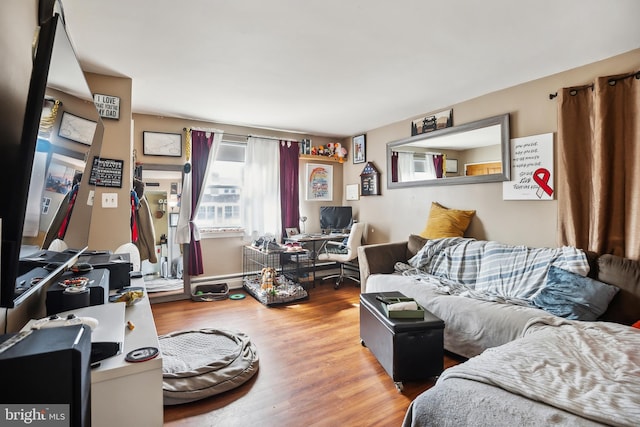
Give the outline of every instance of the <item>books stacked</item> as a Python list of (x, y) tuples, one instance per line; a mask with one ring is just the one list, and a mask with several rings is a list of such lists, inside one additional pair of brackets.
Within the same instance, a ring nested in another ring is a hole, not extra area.
[(407, 297), (389, 297), (377, 296), (376, 299), (380, 301), (387, 317), (392, 318), (417, 319), (424, 319), (425, 310), (413, 298)]

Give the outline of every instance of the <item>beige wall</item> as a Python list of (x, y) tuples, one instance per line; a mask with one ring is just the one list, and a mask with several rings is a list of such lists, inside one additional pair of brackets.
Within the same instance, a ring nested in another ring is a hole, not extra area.
[[(557, 201), (502, 201), (502, 183), (425, 187), (390, 190), (386, 188), (386, 143), (410, 136), (411, 117), (406, 120), (366, 132), (367, 160), (373, 162), (382, 172), (382, 196), (363, 197), (357, 202), (352, 202), (360, 219), (368, 224), (366, 238), (368, 243), (405, 240), (410, 233), (418, 233), (424, 229), (432, 200), (451, 208), (475, 209), (477, 213), (468, 230), (468, 235), (478, 238), (496, 240), (506, 243), (521, 244), (533, 246), (556, 246)], [(588, 83), (598, 76), (629, 72), (640, 68), (640, 49), (616, 57), (476, 98), (450, 106), (443, 105), (441, 109), (453, 108), (454, 125), (509, 112), (512, 138), (553, 132), (557, 130), (556, 99), (550, 100), (548, 95), (563, 87), (575, 86)], [(357, 183), (363, 166), (346, 163), (344, 169), (344, 184)]]
[[(98, 154), (103, 158), (120, 160), (124, 161), (122, 183), (122, 188), (95, 187), (95, 196), (88, 242), (90, 249), (101, 250), (114, 250), (122, 244), (131, 242), (130, 219), (130, 191), (132, 187), (133, 166), (132, 159), (131, 134), (131, 93), (132, 79), (106, 76), (91, 73), (87, 73), (86, 78), (92, 93), (97, 93), (120, 97), (120, 116), (119, 120), (111, 119), (103, 119), (104, 132), (101, 153), (91, 152), (88, 161), (93, 161), (93, 156)], [(102, 193), (116, 193), (118, 197), (118, 208), (102, 208)], [(79, 192), (78, 199), (86, 204), (87, 196)]]

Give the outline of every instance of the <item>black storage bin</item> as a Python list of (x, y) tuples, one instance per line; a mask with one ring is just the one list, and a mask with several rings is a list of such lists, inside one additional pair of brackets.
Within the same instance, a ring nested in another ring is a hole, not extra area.
[(385, 313), (381, 302), (376, 299), (377, 296), (388, 297), (405, 297), (401, 292), (361, 293), (360, 300), (360, 335), (363, 345), (367, 346), (401, 391), (402, 381), (421, 380), (440, 375), (443, 369), (443, 337), (444, 321), (425, 310), (424, 319), (388, 318)]

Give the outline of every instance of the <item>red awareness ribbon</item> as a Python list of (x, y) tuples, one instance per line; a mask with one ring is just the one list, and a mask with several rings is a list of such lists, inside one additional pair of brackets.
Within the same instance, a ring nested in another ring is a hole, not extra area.
[(537, 190), (536, 194), (538, 198), (542, 198), (543, 192), (550, 196), (553, 194), (553, 189), (548, 185), (551, 175), (548, 169), (544, 168), (538, 168), (533, 174), (533, 180), (541, 187)]

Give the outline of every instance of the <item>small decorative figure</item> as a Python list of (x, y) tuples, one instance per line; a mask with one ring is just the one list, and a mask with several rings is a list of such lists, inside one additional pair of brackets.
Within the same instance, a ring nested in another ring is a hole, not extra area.
[(272, 267), (266, 267), (261, 270), (261, 288), (268, 291), (273, 289), (273, 288), (278, 286), (277, 280), (276, 278), (277, 274), (276, 270)]

